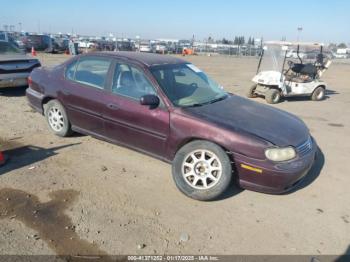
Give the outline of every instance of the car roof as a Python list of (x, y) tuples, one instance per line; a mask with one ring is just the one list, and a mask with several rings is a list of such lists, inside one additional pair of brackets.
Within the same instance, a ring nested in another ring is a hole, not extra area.
[(95, 52), (86, 54), (87, 56), (92, 55), (105, 56), (119, 58), (128, 60), (140, 63), (148, 67), (150, 67), (160, 65), (177, 64), (181, 64), (188, 63), (188, 62), (182, 59), (172, 56), (168, 55), (164, 55), (149, 53), (136, 52), (128, 51), (119, 51), (115, 52), (111, 51), (106, 51), (102, 52)]

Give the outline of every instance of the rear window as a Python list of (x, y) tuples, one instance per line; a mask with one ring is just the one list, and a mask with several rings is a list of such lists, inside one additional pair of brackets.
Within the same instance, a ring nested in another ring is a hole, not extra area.
[(67, 69), (66, 73), (66, 77), (77, 82), (95, 87), (101, 89), (105, 88), (104, 87), (108, 72), (111, 61), (107, 59), (99, 58), (84, 58), (79, 60), (79, 62), (71, 64)]

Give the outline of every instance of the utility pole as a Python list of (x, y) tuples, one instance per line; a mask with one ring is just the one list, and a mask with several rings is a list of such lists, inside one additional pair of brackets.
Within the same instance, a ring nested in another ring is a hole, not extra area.
[(302, 25), (301, 27), (300, 25), (297, 29), (298, 32), (297, 39), (298, 44), (300, 41), (300, 36), (303, 29)]

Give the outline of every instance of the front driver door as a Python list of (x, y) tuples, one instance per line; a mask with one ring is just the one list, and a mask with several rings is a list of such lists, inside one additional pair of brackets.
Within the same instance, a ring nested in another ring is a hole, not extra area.
[(120, 63), (116, 62), (110, 88), (111, 94), (108, 98), (104, 113), (105, 127), (106, 136), (118, 143), (162, 157), (166, 149), (166, 143), (169, 133), (169, 112), (162, 102), (157, 108), (152, 108), (140, 104), (140, 97), (147, 94), (156, 94), (155, 88), (150, 81), (141, 68), (124, 62)]

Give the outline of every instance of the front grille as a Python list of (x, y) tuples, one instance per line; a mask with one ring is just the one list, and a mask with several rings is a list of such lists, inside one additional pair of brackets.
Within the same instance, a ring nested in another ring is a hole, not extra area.
[(302, 157), (306, 155), (310, 152), (312, 151), (313, 143), (312, 139), (310, 136), (306, 141), (297, 147), (297, 151), (299, 155), (300, 156)]

